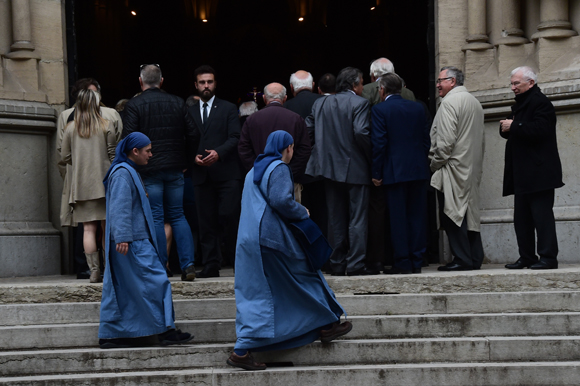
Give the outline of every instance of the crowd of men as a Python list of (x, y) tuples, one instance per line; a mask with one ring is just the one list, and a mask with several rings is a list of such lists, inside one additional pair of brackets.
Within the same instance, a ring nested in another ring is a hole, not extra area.
[[(441, 272), (479, 269), (484, 259), (480, 230), (480, 192), (484, 152), (484, 115), (481, 103), (463, 86), (464, 76), (461, 70), (452, 66), (441, 68), (436, 84), (441, 102), (433, 121), (425, 104), (417, 101), (387, 58), (379, 58), (372, 63), (370, 69), (371, 83), (364, 85), (362, 71), (348, 66), (337, 75), (325, 74), (316, 84), (308, 71), (298, 71), (290, 76), (290, 100), (282, 83), (270, 83), (263, 90), (264, 108), (259, 111), (255, 102), (245, 102), (239, 107), (216, 96), (218, 79), (214, 68), (204, 65), (195, 70), (197, 98), (186, 101), (161, 90), (163, 79), (160, 65), (141, 65), (139, 81), (143, 92), (126, 102), (121, 114), (106, 119), (116, 120), (122, 138), (133, 132), (141, 132), (151, 139), (153, 158), (139, 169), (151, 207), (162, 264), (167, 264), (167, 228), (171, 230), (176, 242), (183, 280), (219, 276), (222, 264), (234, 261), (243, 177), (263, 151), (269, 134), (277, 130), (287, 131), (294, 138), (294, 156), (290, 164), (294, 179), (295, 199), (305, 205), (328, 238), (333, 250), (327, 272), (337, 276), (420, 273), (425, 261), (428, 239), (428, 219), (427, 196), (430, 187), (436, 190), (440, 227), (446, 231), (454, 260), (438, 268)], [(552, 104), (539, 90), (536, 73), (530, 67), (518, 67), (512, 72), (511, 85), (516, 101), (508, 118), (500, 122), (500, 135), (507, 140), (503, 195), (515, 194), (515, 229), (519, 250), (517, 262), (505, 266), (509, 269), (557, 269), (557, 243), (553, 211), (554, 189), (563, 186), (561, 166), (556, 143), (556, 115)], [(190, 178), (193, 187), (202, 270), (196, 273), (193, 265), (195, 246), (192, 230), (184, 214), (184, 188)], [(392, 256), (391, 268), (385, 268), (386, 248)], [(90, 88), (95, 82), (86, 82), (78, 87)]]

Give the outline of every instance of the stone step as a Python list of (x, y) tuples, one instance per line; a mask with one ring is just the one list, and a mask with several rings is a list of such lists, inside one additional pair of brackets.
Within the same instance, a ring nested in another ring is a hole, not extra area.
[(349, 385), (383, 386), (419, 385), (442, 386), (478, 386), (491, 385), (514, 386), (577, 385), (580, 378), (580, 361), (567, 362), (497, 363), (444, 363), (385, 365), (363, 365), (323, 367), (319, 366), (270, 368), (264, 371), (246, 371), (226, 368), (220, 369), (197, 369), (96, 374), (92, 373), (65, 375), (14, 377), (0, 378), (0, 385), (20, 386), (37, 385), (50, 386), (87, 385), (105, 384), (111, 386), (178, 385), (213, 385), (228, 386), (251, 385), (257, 386), (276, 385), (307, 385), (326, 386)]
[[(350, 318), (354, 326), (353, 330), (345, 337), (349, 339), (366, 339), (448, 337), (520, 336), (567, 335), (580, 335), (580, 312), (550, 312), (548, 313), (511, 313), (469, 314), (398, 315), (364, 316), (354, 316)], [(0, 350), (7, 350), (41, 348), (88, 347), (97, 345), (98, 323), (85, 323), (83, 324), (61, 324), (25, 326), (10, 326), (0, 327)], [(176, 326), (195, 335), (194, 343), (226, 343), (235, 341), (235, 319), (216, 319), (212, 320), (179, 321)]]
[[(254, 353), (256, 360), (268, 363), (284, 363), (296, 366), (366, 365), (441, 362), (526, 362), (540, 359), (544, 361), (565, 361), (580, 360), (580, 336), (557, 337), (552, 335), (539, 337), (504, 337), (458, 338), (346, 340), (337, 340), (330, 344), (314, 343), (297, 349), (264, 353)], [(233, 344), (214, 344), (212, 345), (185, 345), (181, 346), (103, 350), (96, 348), (0, 352), (0, 376), (14, 376), (68, 373), (146, 371), (197, 368), (226, 368), (225, 362), (233, 348)]]
[[(343, 295), (337, 296), (349, 316), (376, 315), (456, 314), (469, 313), (505, 313), (528, 312), (580, 312), (580, 291), (539, 291), (533, 292), (486, 293), (431, 294), (356, 295)], [(0, 305), (0, 326), (23, 326), (39, 324), (98, 323), (100, 303), (80, 303), (14, 304)], [(235, 300), (231, 298), (215, 299), (176, 300), (174, 304), (177, 320), (224, 319), (235, 318)]]
[[(377, 294), (400, 293), (455, 293), (492, 292), (580, 290), (580, 264), (562, 264), (558, 270), (507, 270), (501, 265), (484, 264), (481, 270), (461, 272), (438, 272), (435, 265), (424, 269), (421, 275), (378, 275), (359, 277), (335, 277), (327, 276), (327, 281), (336, 294)], [(102, 285), (76, 280), (70, 276), (51, 276), (53, 277), (0, 278), (0, 303), (5, 304), (38, 303), (95, 302), (100, 301)], [(181, 282), (178, 277), (171, 278), (172, 288), (174, 299), (234, 298), (234, 278), (231, 270), (222, 270), (223, 278), (199, 279), (193, 282)]]

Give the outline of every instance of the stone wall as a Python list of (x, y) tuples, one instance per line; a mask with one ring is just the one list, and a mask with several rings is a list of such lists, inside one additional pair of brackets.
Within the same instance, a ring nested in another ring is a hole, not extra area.
[(555, 211), (560, 252), (559, 259), (565, 263), (580, 263), (579, 243), (580, 233), (580, 181), (576, 167), (580, 162), (580, 155), (577, 149), (580, 142), (580, 38), (577, 33), (580, 23), (580, 0), (438, 0), (436, 7), (436, 61), (438, 69), (449, 64), (463, 69), (466, 75), (465, 85), (482, 103), (486, 118), (484, 173), (481, 187), (482, 235), (487, 262), (502, 263), (516, 260), (518, 255), (513, 224), (513, 197), (501, 197), (502, 188), (505, 142), (499, 135), (499, 121), (507, 116), (514, 101), (509, 85), (511, 71), (518, 66), (527, 65), (538, 70), (538, 85), (552, 101), (556, 109), (558, 118), (557, 132), (560, 155), (562, 160), (565, 186), (556, 190)]
[(67, 102), (67, 73), (64, 16), (64, 0), (0, 0), (0, 164), (2, 168), (0, 175), (0, 267), (0, 277), (59, 274), (68, 268), (62, 252), (67, 250), (65, 242), (69, 237), (63, 237), (58, 218), (62, 183), (56, 167), (55, 142), (55, 131), (57, 114), (62, 111)]

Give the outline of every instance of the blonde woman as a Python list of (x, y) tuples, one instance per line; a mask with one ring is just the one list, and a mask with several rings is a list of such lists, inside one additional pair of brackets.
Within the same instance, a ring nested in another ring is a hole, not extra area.
[(96, 283), (101, 281), (96, 234), (99, 221), (105, 230), (106, 209), (105, 200), (105, 191), (103, 180), (110, 165), (115, 156), (116, 140), (115, 131), (112, 123), (101, 116), (99, 108), (100, 97), (97, 92), (90, 90), (80, 90), (73, 114), (74, 119), (68, 123), (63, 136), (61, 152), (62, 160), (72, 166), (70, 194), (68, 200), (74, 223), (83, 223), (84, 230), (83, 239), (83, 245), (86, 258), (91, 271), (90, 282)]

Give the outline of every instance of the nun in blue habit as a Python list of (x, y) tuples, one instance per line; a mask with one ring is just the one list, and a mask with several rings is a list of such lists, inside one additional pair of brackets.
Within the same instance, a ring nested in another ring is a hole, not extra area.
[(159, 257), (152, 214), (147, 196), (141, 179), (136, 170), (137, 166), (146, 164), (151, 156), (149, 137), (134, 131), (117, 145), (115, 158), (103, 181), (106, 191), (106, 267), (104, 275), (100, 314), (99, 341), (101, 348), (129, 347), (140, 344), (133, 338), (157, 335), (161, 344), (169, 344), (182, 343), (193, 338), (190, 334), (175, 330), (171, 286)]
[(237, 242), (235, 266), (236, 331), (237, 337), (234, 351), (226, 362), (230, 365), (248, 370), (261, 370), (266, 368), (265, 364), (255, 362), (250, 352), (290, 349), (308, 344), (320, 338), (325, 343), (349, 332), (353, 328), (350, 322), (340, 323), (340, 317), (345, 313), (320, 271), (315, 271), (285, 221), (306, 220), (309, 216), (307, 209), (295, 201), (292, 174), (288, 164), (293, 154), (293, 137), (285, 131), (274, 131), (268, 138), (264, 153), (257, 158), (252, 169), (246, 176), (242, 199), (242, 207)]

